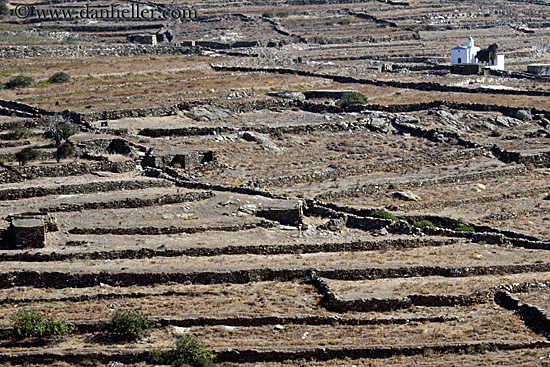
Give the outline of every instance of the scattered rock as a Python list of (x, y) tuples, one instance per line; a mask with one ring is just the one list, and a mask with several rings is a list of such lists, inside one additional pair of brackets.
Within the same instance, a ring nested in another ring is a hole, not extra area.
[(393, 193), (393, 197), (397, 198), (401, 200), (410, 201), (418, 201), (423, 200), (419, 196), (409, 191), (398, 191)]
[(256, 205), (254, 204), (245, 204), (239, 207), (239, 211), (248, 214), (252, 214), (256, 213), (258, 209)]
[(495, 120), (496, 124), (506, 127), (508, 127), (520, 125), (524, 122), (515, 118), (504, 116), (497, 116)]
[(243, 133), (242, 138), (247, 141), (252, 141), (256, 142), (260, 145), (266, 150), (276, 153), (280, 153), (281, 149), (269, 138), (261, 134), (253, 132), (247, 132)]
[(457, 122), (457, 118), (451, 113), (445, 110), (439, 110), (435, 113), (444, 119), (449, 120), (455, 122)]
[(206, 105), (199, 107), (193, 107), (188, 114), (189, 117), (196, 120), (209, 121), (215, 121), (230, 118), (231, 114), (227, 111), (213, 106)]
[(397, 132), (397, 131), (392, 124), (388, 119), (383, 117), (374, 116), (367, 119), (360, 119), (359, 122), (365, 125), (368, 129), (372, 131), (384, 133)]
[(532, 116), (530, 111), (526, 110), (518, 110), (516, 113), (516, 118), (520, 119), (524, 121), (528, 121), (532, 120)]
[(173, 333), (181, 335), (182, 334), (186, 334), (190, 333), (191, 329), (192, 328), (186, 327), (182, 327), (174, 326), (173, 329)]
[(397, 115), (395, 121), (399, 123), (407, 123), (416, 124), (420, 122), (419, 118), (415, 116), (408, 115), (404, 115), (400, 114), (401, 115)]
[(301, 101), (303, 101), (307, 98), (305, 96), (302, 92), (290, 91), (287, 91), (283, 92), (272, 92), (268, 94), (270, 96)]
[(345, 227), (346, 223), (346, 219), (344, 218), (333, 218), (328, 221), (328, 222), (323, 224), (318, 227), (318, 229), (322, 230), (326, 230), (334, 232), (336, 232), (340, 231)]

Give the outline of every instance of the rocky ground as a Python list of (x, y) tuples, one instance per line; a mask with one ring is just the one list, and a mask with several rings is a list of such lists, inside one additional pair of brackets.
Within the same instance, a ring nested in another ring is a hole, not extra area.
[[(36, 79), (29, 88), (0, 89), (0, 213), (3, 238), (0, 256), (0, 363), (13, 366), (94, 366), (153, 365), (151, 350), (171, 347), (181, 335), (195, 335), (217, 354), (216, 362), (250, 366), (514, 365), (543, 366), (549, 364), (550, 208), (550, 112), (548, 79), (525, 74), (526, 63), (544, 62), (548, 55), (546, 2), (411, 2), (342, 2), (338, 4), (258, 3), (179, 2), (200, 9), (200, 19), (177, 22), (139, 21), (86, 23), (82, 21), (24, 22), (7, 15), (1, 28), (0, 83), (22, 74)], [(449, 49), (465, 42), (470, 34), (483, 46), (497, 41), (507, 60), (507, 72), (478, 75), (449, 74)], [(33, 309), (74, 324), (77, 332), (63, 337), (15, 340), (9, 330), (19, 309)], [(108, 340), (103, 329), (117, 310), (138, 309), (160, 324), (136, 341)], [(77, 156), (56, 160), (56, 146), (42, 133), (56, 113), (79, 125), (80, 131), (69, 139), (77, 146)], [(14, 248), (10, 230), (25, 217), (45, 230), (44, 247)], [(160, 33), (158, 46), (128, 44), (128, 34)], [(41, 156), (21, 167), (15, 154), (28, 146), (40, 150)], [(361, 92), (366, 103), (341, 105), (342, 90)], [(70, 74), (70, 82), (56, 85), (45, 80), (57, 70)], [(78, 8), (81, 2), (57, 2), (55, 8)], [(13, 137), (15, 126), (28, 128), (24, 137)], [(176, 6), (152, 2), (148, 6)]]

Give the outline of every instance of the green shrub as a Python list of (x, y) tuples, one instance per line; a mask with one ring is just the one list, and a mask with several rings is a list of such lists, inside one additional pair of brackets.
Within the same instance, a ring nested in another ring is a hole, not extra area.
[(56, 84), (59, 83), (64, 83), (69, 82), (71, 78), (70, 77), (69, 75), (63, 72), (55, 72), (48, 80), (48, 82)]
[(475, 232), (475, 229), (473, 227), (466, 225), (462, 225), (460, 226), (455, 228), (454, 230), (457, 231), (471, 232)]
[(280, 18), (285, 18), (289, 17), (290, 13), (288, 12), (278, 12), (277, 11), (276, 16)]
[(263, 12), (262, 17), (267, 18), (273, 18), (276, 16), (272, 13), (267, 12), (269, 13), (264, 13)]
[(7, 15), (9, 14), (9, 10), (4, 0), (1, 0), (0, 3), (0, 18), (2, 18)]
[(53, 320), (36, 311), (23, 309), (17, 313), (12, 330), (12, 334), (17, 338), (36, 337), (41, 337), (57, 335), (65, 335), (69, 334), (75, 330), (74, 326), (68, 325), (64, 320)]
[(65, 142), (59, 146), (56, 152), (56, 159), (58, 163), (61, 159), (65, 159), (76, 155), (76, 149), (74, 145), (70, 142)]
[(177, 367), (186, 367), (190, 366), (197, 367), (202, 367), (213, 366), (213, 360), (216, 356), (215, 354), (206, 348), (204, 342), (193, 336), (188, 335), (176, 338), (175, 349), (164, 351), (155, 350), (152, 354), (154, 361), (159, 364), (168, 364)]
[(27, 147), (16, 153), (15, 156), (20, 165), (23, 166), (30, 161), (38, 159), (40, 156), (40, 152), (37, 150), (33, 148), (29, 147)]
[(427, 220), (422, 220), (424, 221), (419, 221), (414, 223), (413, 225), (416, 227), (420, 228), (427, 227), (435, 227), (435, 226), (431, 221)]
[(142, 337), (148, 329), (160, 326), (159, 324), (153, 321), (149, 320), (148, 316), (136, 310), (123, 310), (116, 312), (108, 326), (108, 331), (111, 335), (111, 336), (125, 340), (135, 340)]
[(13, 78), (4, 86), (9, 89), (23, 88), (30, 87), (34, 82), (34, 81), (31, 77), (21, 76), (17, 76)]
[(396, 221), (399, 221), (399, 218), (385, 210), (381, 209), (375, 209), (370, 212), (369, 215), (370, 216), (375, 218), (388, 219)]
[(8, 138), (12, 140), (19, 140), (28, 138), (33, 135), (32, 134), (31, 130), (23, 126), (17, 125), (12, 125), (8, 134)]
[(358, 92), (346, 92), (342, 97), (342, 98), (337, 101), (337, 105), (341, 106), (342, 107), (346, 107), (355, 104), (360, 104), (367, 103), (368, 100), (365, 96)]
[(199, 358), (193, 365), (193, 367), (214, 367), (216, 366), (212, 360), (213, 359), (205, 358)]

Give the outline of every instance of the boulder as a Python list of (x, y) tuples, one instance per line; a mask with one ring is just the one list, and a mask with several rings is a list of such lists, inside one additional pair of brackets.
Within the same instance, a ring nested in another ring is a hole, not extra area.
[(526, 110), (518, 110), (516, 113), (516, 118), (520, 119), (524, 121), (528, 121), (532, 120), (532, 116), (530, 111)]
[(270, 151), (274, 153), (280, 153), (281, 149), (269, 138), (265, 135), (253, 132), (248, 132), (248, 131), (244, 133), (243, 132), (242, 138), (247, 141), (255, 142), (262, 146), (265, 150)]
[(495, 120), (497, 124), (502, 126), (507, 127), (515, 126), (523, 124), (523, 121), (517, 119), (512, 117), (502, 116), (497, 116)]
[(345, 227), (346, 223), (346, 218), (333, 218), (328, 221), (328, 222), (323, 224), (318, 227), (318, 229), (322, 230), (326, 230), (334, 232), (336, 232), (340, 231)]
[(305, 95), (301, 92), (291, 91), (285, 91), (283, 92), (272, 92), (268, 94), (270, 96), (282, 98), (286, 99), (290, 99), (294, 100), (303, 101), (306, 99)]
[(398, 191), (393, 193), (393, 197), (397, 198), (398, 199), (408, 201), (418, 201), (423, 200), (419, 196), (409, 191)]

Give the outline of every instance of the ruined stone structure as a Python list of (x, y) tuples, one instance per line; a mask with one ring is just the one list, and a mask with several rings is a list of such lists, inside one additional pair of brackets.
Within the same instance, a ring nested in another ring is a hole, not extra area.
[(15, 249), (36, 248), (40, 248), (45, 247), (45, 226), (43, 220), (38, 218), (22, 218), (20, 219), (15, 219), (12, 221), (8, 230), (8, 239), (10, 246)]

